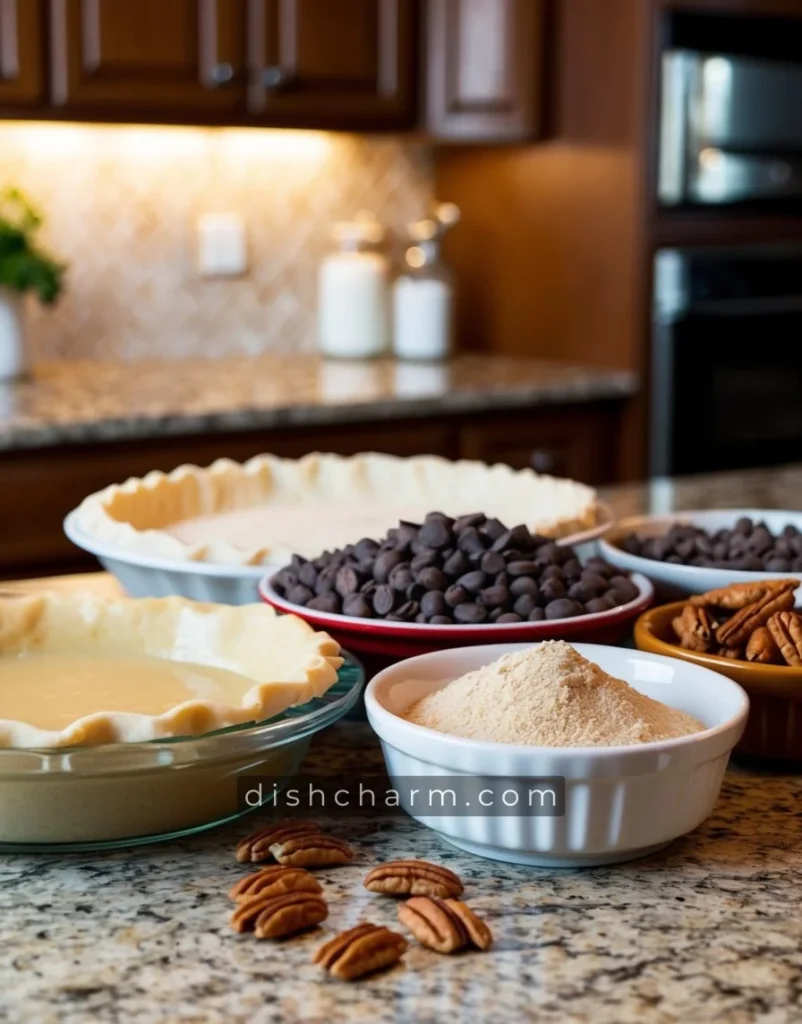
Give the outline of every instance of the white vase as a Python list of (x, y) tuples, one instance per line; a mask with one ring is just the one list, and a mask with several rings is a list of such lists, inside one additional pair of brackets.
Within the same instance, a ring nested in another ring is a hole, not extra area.
[(24, 376), (28, 369), (27, 326), (25, 304), (23, 296), (6, 288), (0, 287), (0, 381), (11, 380)]

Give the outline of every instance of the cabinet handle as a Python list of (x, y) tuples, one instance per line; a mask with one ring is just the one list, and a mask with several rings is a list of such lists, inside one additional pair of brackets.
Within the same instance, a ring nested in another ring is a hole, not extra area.
[(214, 65), (211, 69), (209, 75), (209, 82), (212, 87), (219, 87), (229, 83), (234, 79), (234, 68), (230, 63), (222, 62)]
[(554, 472), (556, 465), (556, 460), (554, 454), (544, 449), (534, 449), (530, 455), (530, 465), (537, 473), (546, 474), (550, 474)]
[(289, 85), (291, 78), (280, 66), (268, 66), (263, 69), (261, 73), (261, 83), (264, 88), (268, 90), (278, 90), (284, 88)]
[(17, 0), (0, 0), (0, 81), (13, 81), (19, 78), (20, 69), (19, 63), (17, 14)]

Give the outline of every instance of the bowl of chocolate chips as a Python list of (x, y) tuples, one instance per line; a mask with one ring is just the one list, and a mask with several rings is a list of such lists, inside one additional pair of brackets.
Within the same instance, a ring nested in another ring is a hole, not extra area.
[[(673, 600), (745, 582), (799, 577), (802, 573), (802, 513), (780, 510), (730, 509), (683, 512), (668, 516), (642, 516), (621, 520), (610, 534), (599, 542), (600, 557), (620, 571), (641, 573), (651, 579), (660, 600)], [(797, 603), (802, 602), (802, 593), (797, 593)]]
[(510, 527), (479, 512), (453, 518), (434, 510), (420, 523), (402, 522), (381, 538), (364, 538), (309, 560), (295, 554), (290, 563), (261, 582), (260, 593), (264, 600), (280, 611), (295, 614), (319, 629), (323, 629), (364, 660), (370, 671), (397, 659), (463, 645), (565, 638), (607, 643), (621, 640), (638, 614), (652, 602), (653, 588), (644, 576), (619, 571), (598, 557), (581, 560), (574, 549), (534, 533), (523, 525)]

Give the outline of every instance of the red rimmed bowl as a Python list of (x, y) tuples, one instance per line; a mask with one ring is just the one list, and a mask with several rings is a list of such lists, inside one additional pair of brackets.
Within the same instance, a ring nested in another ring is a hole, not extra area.
[(297, 615), (316, 629), (325, 631), (358, 657), (365, 667), (368, 677), (399, 660), (449, 648), (495, 643), (537, 642), (545, 640), (558, 639), (615, 645), (627, 636), (634, 620), (653, 603), (654, 589), (649, 579), (635, 572), (630, 578), (640, 591), (636, 598), (609, 611), (549, 621), (500, 624), (464, 625), (434, 625), (359, 618), (311, 610), (287, 601), (272, 588), (267, 577), (259, 583), (261, 598), (278, 611)]

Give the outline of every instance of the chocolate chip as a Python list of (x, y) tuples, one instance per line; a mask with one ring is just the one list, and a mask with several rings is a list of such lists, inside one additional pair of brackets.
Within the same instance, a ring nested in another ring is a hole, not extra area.
[(532, 538), (528, 528), (522, 524), (514, 527), (510, 532), (510, 536), (509, 547), (517, 549), (521, 551), (527, 551), (532, 549)]
[(543, 621), (545, 618), (545, 610), (541, 607), (535, 607), (528, 617), (528, 621), (532, 622)]
[(481, 558), (479, 564), (482, 571), (491, 576), (495, 576), (499, 573), (505, 570), (506, 562), (500, 552), (486, 551), (481, 554)]
[(399, 618), (405, 621), (412, 621), (416, 618), (420, 611), (420, 607), (418, 603), (414, 601), (407, 601), (398, 608), (395, 613)]
[(539, 588), (537, 582), (533, 579), (529, 577), (518, 577), (511, 582), (510, 587), (510, 592), (515, 598), (527, 594), (536, 599), (539, 593)]
[(582, 606), (575, 601), (567, 598), (561, 598), (553, 601), (546, 605), (545, 612), (545, 619), (552, 620), (573, 617), (583, 614), (584, 610)]
[(599, 613), (608, 611), (615, 607), (615, 602), (604, 596), (602, 597), (595, 597), (585, 603), (585, 608), (588, 613)]
[(461, 531), (458, 537), (458, 541), (457, 546), (459, 550), (467, 554), (485, 550), (485, 545), (476, 527), (470, 526)]
[(465, 588), (459, 585), (453, 585), (445, 591), (444, 597), (447, 604), (452, 608), (456, 607), (469, 600), (469, 593)]
[(625, 597), (625, 603), (633, 600), (638, 596), (639, 592), (637, 586), (628, 578), (620, 575), (612, 577), (609, 581), (609, 587), (619, 595)]
[(474, 625), (483, 623), (487, 618), (488, 613), (486, 608), (478, 603), (469, 602), (460, 604), (454, 609), (454, 617), (457, 622)]
[(374, 563), (373, 572), (374, 579), (380, 583), (386, 583), (393, 568), (404, 560), (401, 553), (397, 551), (385, 551), (378, 555)]
[(476, 593), (485, 587), (487, 580), (486, 574), (480, 570), (476, 570), (463, 575), (458, 580), (456, 584), (471, 593)]
[(541, 582), (540, 589), (540, 595), (545, 605), (566, 597), (566, 589), (564, 585), (560, 580), (553, 577), (549, 577)]
[(568, 578), (572, 578), (576, 579), (580, 577), (582, 573), (582, 567), (578, 559), (574, 558), (570, 558), (564, 562), (562, 569), (564, 576)]
[(317, 596), (332, 592), (336, 589), (335, 588), (336, 579), (339, 569), (333, 565), (320, 571), (314, 589)]
[(479, 597), (481, 603), (490, 608), (506, 605), (510, 598), (510, 592), (506, 586), (496, 584), (481, 591)]
[(508, 563), (507, 570), (512, 577), (527, 576), (532, 576), (538, 573), (539, 569), (538, 565), (532, 561), (519, 560)]
[(406, 590), (405, 595), (408, 600), (416, 601), (420, 602), (422, 598), (427, 592), (426, 587), (418, 582), (414, 582)]
[(425, 593), (420, 599), (420, 603), (421, 611), (429, 617), (447, 614), (448, 607), (443, 592), (438, 590), (432, 590)]
[(772, 572), (789, 572), (791, 571), (789, 559), (776, 556), (774, 556), (765, 563), (766, 570)]
[(396, 593), (389, 584), (383, 584), (377, 587), (372, 600), (373, 608), (377, 615), (384, 616), (393, 611), (396, 604)]
[(359, 618), (373, 618), (373, 610), (372, 606), (364, 595), (358, 594), (352, 594), (343, 601), (343, 613), (348, 616)]
[(415, 579), (408, 563), (401, 563), (392, 570), (388, 578), (388, 583), (396, 590), (405, 592), (415, 581)]
[(426, 615), (422, 612), (416, 615), (414, 622), (421, 624), (425, 624), (429, 621)]
[(527, 619), (536, 606), (536, 601), (530, 594), (522, 594), (515, 602), (512, 609), (523, 619)]
[(312, 590), (300, 583), (289, 589), (287, 593), (287, 600), (292, 603), (305, 606), (315, 596)]
[(435, 566), (439, 563), (440, 557), (439, 553), (433, 549), (426, 549), (422, 550), (414, 556), (409, 564), (412, 571), (417, 574), (422, 570), (431, 566)]
[(296, 572), (295, 572), (288, 567), (281, 570), (273, 577), (272, 582), (274, 586), (278, 585), (286, 590), (290, 590), (298, 584), (299, 580)]
[(468, 527), (478, 527), (484, 524), (486, 517), (483, 513), (470, 513), (457, 518), (454, 525), (454, 531), (459, 532)]
[(520, 614), (513, 612), (508, 612), (499, 616), (495, 621), (500, 624), (509, 624), (524, 621)]
[(421, 544), (425, 545), (426, 547), (436, 549), (445, 547), (451, 542), (452, 536), (452, 531), (447, 522), (440, 518), (436, 518), (426, 522), (421, 528), (418, 535)]
[(318, 571), (312, 563), (306, 562), (301, 568), (298, 574), (299, 582), (308, 588), (314, 591), (318, 577)]
[(433, 625), (454, 625), (454, 620), (447, 615), (437, 615), (430, 618), (429, 623)]
[(306, 607), (311, 610), (319, 611), (324, 613), (335, 614), (340, 613), (341, 607), (341, 602), (339, 597), (333, 590), (314, 597), (309, 601)]
[(580, 580), (569, 587), (567, 593), (568, 597), (581, 603), (585, 604), (591, 600), (596, 596), (596, 591)]
[(492, 541), (496, 540), (506, 532), (506, 527), (497, 518), (493, 518), (487, 520), (481, 528), (481, 532)]
[(354, 553), (357, 559), (360, 560), (375, 557), (379, 549), (379, 544), (375, 541), (369, 538), (362, 538), (354, 547)]
[(365, 581), (363, 577), (353, 568), (347, 566), (343, 566), (336, 571), (335, 588), (338, 594), (343, 598), (347, 597), (349, 594), (356, 593)]
[(457, 551), (447, 559), (443, 565), (443, 571), (449, 576), (453, 578), (457, 578), (470, 570), (470, 562), (468, 557), (463, 551)]
[(418, 576), (418, 582), (428, 590), (444, 591), (449, 585), (450, 581), (445, 572), (432, 566), (424, 569)]

